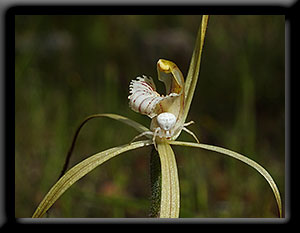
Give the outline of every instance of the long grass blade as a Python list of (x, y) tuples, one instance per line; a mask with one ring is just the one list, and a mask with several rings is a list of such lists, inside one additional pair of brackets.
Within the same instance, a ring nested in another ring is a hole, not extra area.
[(72, 168), (63, 176), (59, 179), (46, 195), (37, 208), (32, 217), (33, 218), (38, 218), (42, 217), (45, 213), (55, 202), (61, 195), (77, 181), (98, 166), (102, 164), (106, 161), (122, 153), (142, 147), (147, 146), (152, 144), (152, 140), (146, 140), (142, 141), (134, 142), (134, 143), (112, 148), (96, 154), (89, 157), (76, 165)]
[(170, 145), (166, 142), (162, 142), (157, 144), (161, 165), (161, 201), (160, 214), (160, 218), (179, 218), (180, 200), (180, 193), (178, 176), (177, 167), (175, 156), (173, 151)]
[(221, 153), (229, 156), (241, 161), (245, 163), (259, 172), (266, 180), (269, 184), (272, 190), (276, 200), (280, 218), (282, 217), (282, 206), (280, 194), (278, 189), (273, 179), (270, 174), (266, 171), (267, 170), (254, 161), (245, 156), (231, 150), (216, 146), (211, 145), (194, 143), (189, 142), (173, 141), (168, 142), (173, 145), (188, 146), (193, 147), (200, 148)]

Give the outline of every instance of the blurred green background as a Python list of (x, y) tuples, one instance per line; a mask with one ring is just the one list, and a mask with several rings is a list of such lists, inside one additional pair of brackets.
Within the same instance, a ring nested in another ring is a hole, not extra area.
[[(97, 113), (117, 113), (149, 126), (150, 119), (131, 110), (128, 106), (128, 86), (130, 81), (142, 73), (153, 77), (160, 93), (164, 92), (163, 85), (157, 80), (156, 63), (160, 57), (175, 62), (186, 76), (201, 16), (160, 15), (68, 16), (53, 15), (45, 16), (18, 15), (15, 19), (15, 190), (15, 217), (31, 217), (36, 207), (58, 178), (74, 133), (81, 121), (89, 115)], [(239, 152), (258, 162), (270, 172), (279, 188), (283, 203), (285, 198), (285, 16), (218, 16), (210, 16), (202, 60), (200, 76), (188, 119), (196, 122), (190, 129), (197, 135), (201, 142), (221, 146)], [(181, 206), (180, 217), (277, 217), (278, 213), (274, 196), (267, 182), (255, 170), (240, 162), (220, 154), (192, 148), (173, 147), (177, 158), (181, 193)], [(72, 186), (51, 208), (48, 217), (148, 217), (150, 206), (149, 147), (122, 154), (97, 168)], [(108, 148), (128, 143), (139, 132), (119, 122), (105, 118), (91, 120), (80, 133), (71, 162), (72, 166), (93, 154)], [(194, 141), (191, 136), (183, 132), (179, 140)]]

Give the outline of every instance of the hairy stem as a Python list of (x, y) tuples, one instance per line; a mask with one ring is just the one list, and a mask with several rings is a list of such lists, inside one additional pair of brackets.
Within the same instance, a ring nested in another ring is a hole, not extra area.
[(161, 165), (159, 156), (157, 152), (153, 146), (152, 149), (150, 157), (150, 172), (151, 192), (151, 201), (150, 212), (149, 216), (151, 217), (158, 218), (160, 214), (161, 194)]

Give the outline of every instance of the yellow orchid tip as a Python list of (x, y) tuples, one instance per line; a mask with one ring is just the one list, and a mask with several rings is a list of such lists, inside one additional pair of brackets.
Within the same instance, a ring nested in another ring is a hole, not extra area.
[(171, 72), (170, 69), (171, 71), (170, 66), (170, 64), (172, 64), (171, 62), (163, 59), (159, 59), (157, 63), (158, 70), (159, 69), (161, 69), (159, 70), (167, 73)]

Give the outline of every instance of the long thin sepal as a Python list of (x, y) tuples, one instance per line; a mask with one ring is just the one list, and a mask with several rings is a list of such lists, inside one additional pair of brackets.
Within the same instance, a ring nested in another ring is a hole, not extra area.
[(149, 129), (142, 125), (126, 117), (116, 114), (94, 114), (85, 118), (78, 127), (73, 137), (71, 145), (67, 154), (63, 168), (58, 179), (62, 177), (65, 173), (68, 167), (70, 159), (76, 143), (76, 141), (80, 131), (85, 124), (91, 120), (96, 118), (100, 118), (105, 117), (119, 121), (128, 125), (134, 128), (139, 132), (141, 133), (147, 131), (149, 131)]
[(179, 218), (180, 200), (180, 194), (177, 167), (175, 156), (173, 151), (171, 147), (167, 142), (164, 141), (157, 144), (158, 151), (160, 159), (161, 165), (161, 201), (160, 214), (160, 218)]
[(129, 145), (118, 146), (93, 155), (79, 163), (69, 170), (65, 175), (60, 178), (50, 190), (41, 202), (34, 213), (32, 218), (38, 218), (42, 217), (45, 213), (56, 201), (59, 197), (77, 181), (98, 166), (102, 164), (106, 161), (122, 153), (142, 147), (147, 146), (152, 144), (152, 140), (141, 141), (135, 142)]
[(280, 219), (282, 216), (282, 206), (280, 194), (278, 189), (273, 179), (269, 173), (267, 172), (265, 168), (264, 168), (256, 162), (245, 156), (231, 150), (216, 146), (211, 145), (194, 143), (188, 142), (174, 141), (170, 141), (170, 144), (174, 145), (187, 146), (205, 149), (227, 155), (241, 161), (245, 163), (256, 170), (257, 171), (264, 177), (269, 184), (272, 190), (275, 197), (279, 212)]
[(207, 15), (203, 15), (202, 18), (201, 26), (198, 31), (197, 37), (194, 49), (192, 56), (188, 73), (186, 78), (185, 85), (185, 98), (184, 115), (182, 119), (183, 123), (184, 123), (187, 117), (189, 110), (193, 97), (199, 75), (201, 58), (206, 32), (209, 16)]

